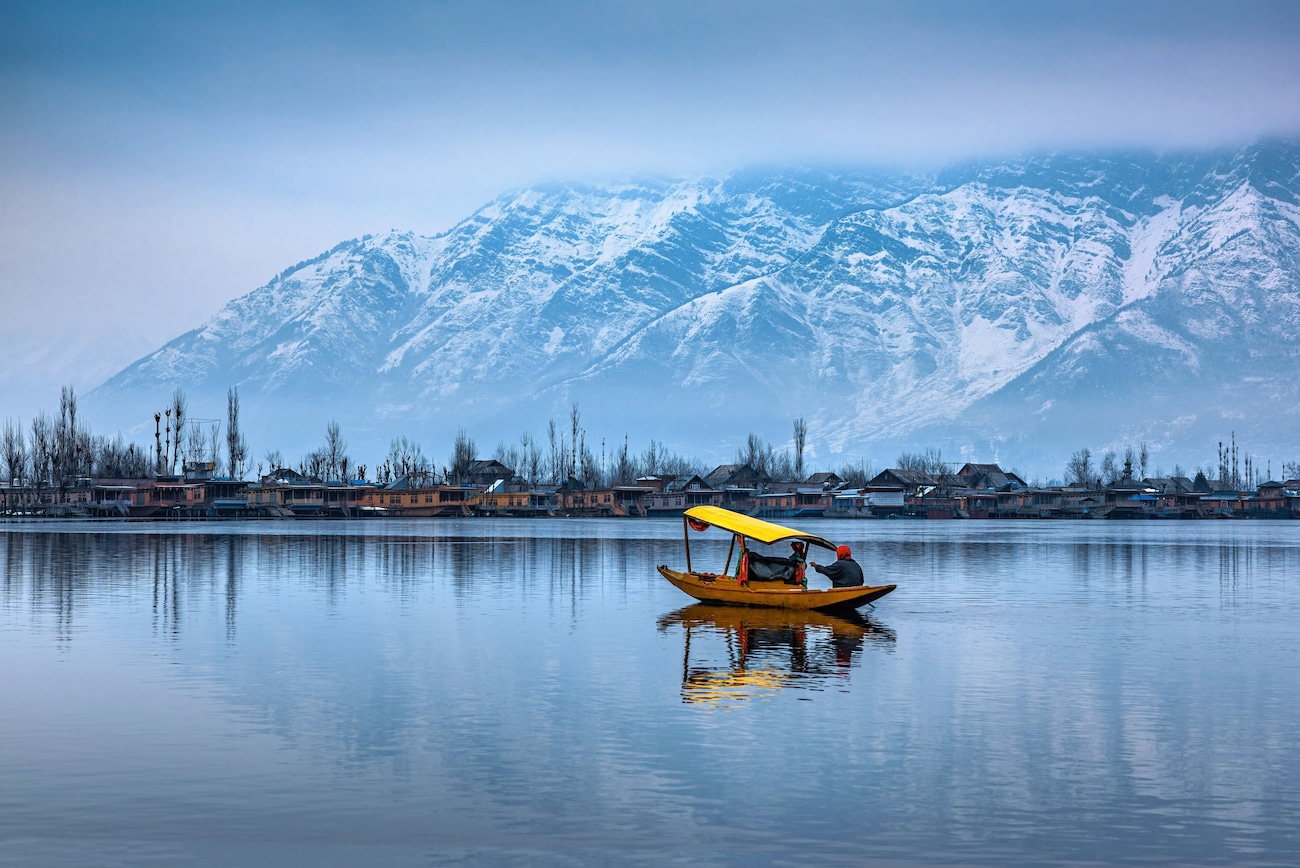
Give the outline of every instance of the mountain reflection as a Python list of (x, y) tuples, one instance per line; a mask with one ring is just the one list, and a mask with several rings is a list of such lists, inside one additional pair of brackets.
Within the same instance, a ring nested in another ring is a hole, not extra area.
[(681, 696), (685, 703), (725, 709), (746, 701), (767, 698), (783, 688), (819, 690), (833, 683), (847, 684), (851, 668), (866, 645), (892, 648), (897, 638), (893, 630), (871, 621), (855, 611), (837, 614), (723, 606), (698, 603), (659, 618), (658, 627), (664, 633), (680, 627), (684, 637)]

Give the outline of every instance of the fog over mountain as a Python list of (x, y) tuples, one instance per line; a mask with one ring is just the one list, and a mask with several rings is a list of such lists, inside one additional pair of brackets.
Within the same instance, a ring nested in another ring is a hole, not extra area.
[(1149, 441), (1157, 463), (1211, 461), (1215, 442), (1235, 430), (1238, 443), (1265, 459), (1300, 456), (1300, 143), (1265, 142), (1238, 150), (1188, 154), (1074, 153), (954, 166), (930, 176), (871, 170), (753, 169), (718, 177), (643, 180), (618, 186), (545, 185), (505, 194), (435, 238), (397, 231), (342, 243), (227, 305), (215, 317), (122, 370), (86, 398), (97, 418), (143, 433), (175, 385), (188, 391), (192, 416), (221, 416), (227, 387), (238, 386), (255, 452), (313, 447), (332, 416), (361, 454), (379, 454), (391, 436), (407, 434), (441, 456), (458, 426), (468, 429), (484, 452), (580, 405), (589, 441), (654, 438), (711, 459), (725, 460), (751, 430), (784, 444), (795, 416), (807, 417), (816, 464), (866, 456), (883, 466), (901, 449), (940, 445), (949, 458), (996, 459), (1052, 474), (1072, 449)]

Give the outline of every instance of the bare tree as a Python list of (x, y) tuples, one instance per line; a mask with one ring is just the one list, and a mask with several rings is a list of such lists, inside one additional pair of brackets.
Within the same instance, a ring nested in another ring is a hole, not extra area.
[[(272, 473), (276, 470), (284, 467), (284, 459), (282, 453), (277, 449), (267, 450), (264, 456), (264, 460), (266, 464), (267, 472)], [(259, 479), (261, 474), (259, 471)]]
[(32, 484), (39, 503), (41, 490), (50, 482), (52, 471), (52, 458), (55, 446), (55, 424), (43, 410), (33, 418), (29, 435), (29, 449)]
[(520, 446), (508, 445), (503, 441), (499, 441), (493, 455), (494, 459), (511, 469), (517, 471), (519, 476), (523, 477), (524, 467), (524, 458)]
[(324, 459), (324, 472), (329, 479), (337, 479), (347, 457), (346, 452), (347, 444), (341, 434), (340, 426), (336, 420), (332, 419), (327, 423), (325, 439), (322, 451)]
[(6, 418), (4, 427), (0, 434), (0, 461), (3, 461), (4, 473), (3, 481), (9, 484), (6, 496), (5, 509), (11, 511), (18, 507), (17, 501), (22, 499), (22, 491), (29, 483), (29, 472), (27, 468), (27, 452), (21, 420), (14, 421)]
[(1103, 482), (1108, 485), (1113, 484), (1118, 478), (1119, 474), (1116, 459), (1116, 453), (1112, 450), (1108, 450), (1103, 456), (1100, 468), (1100, 475)]
[(916, 453), (902, 452), (896, 461), (899, 469), (916, 471), (933, 476), (945, 474), (947, 466), (943, 459), (941, 451), (938, 447), (928, 447), (924, 452)]
[(1084, 448), (1075, 452), (1067, 463), (1065, 470), (1065, 476), (1067, 483), (1086, 488), (1092, 487), (1094, 483), (1094, 473), (1091, 461), (1091, 453), (1089, 449)]
[(4, 470), (4, 481), (12, 483), (25, 479), (28, 475), (27, 462), (28, 458), (21, 420), (15, 421), (6, 419), (3, 429), (0, 433), (0, 458), (3, 462)]
[(1138, 463), (1140, 476), (1146, 479), (1149, 462), (1149, 452), (1148, 445), (1144, 440), (1140, 445), (1138, 455)]
[(572, 404), (570, 417), (571, 427), (570, 451), (565, 474), (566, 478), (578, 474), (579, 456), (580, 422), (580, 414), (577, 402)]
[(735, 463), (748, 466), (761, 473), (770, 473), (774, 462), (774, 449), (761, 438), (757, 433), (751, 432), (748, 436), (745, 444), (736, 454)]
[(134, 444), (126, 444), (119, 432), (114, 438), (96, 436), (91, 451), (94, 456), (94, 461), (92, 473), (95, 477), (134, 479), (144, 478), (149, 472), (150, 463), (145, 450)]
[(629, 448), (628, 437), (626, 433), (624, 442), (614, 455), (610, 474), (611, 482), (616, 485), (628, 485), (633, 483), (637, 477), (635, 462), (632, 457)]
[(582, 436), (578, 452), (579, 458), (577, 470), (580, 479), (589, 487), (601, 487), (604, 483), (600, 468), (595, 456), (585, 444), (585, 436)]
[(403, 435), (391, 441), (387, 461), (387, 474), (390, 479), (396, 478), (417, 472), (426, 472), (429, 468), (429, 461), (424, 455), (420, 444)]
[(848, 462), (844, 464), (836, 471), (837, 475), (852, 487), (859, 488), (866, 485), (873, 475), (870, 462), (865, 459), (860, 459), (856, 462)]
[[(163, 473), (166, 466), (166, 452), (163, 446), (161, 427), (162, 412), (155, 411), (154, 415), (155, 425), (155, 447), (154, 462), (155, 466), (154, 473), (159, 476)], [(167, 417), (170, 421), (170, 409)]]
[(326, 465), (327, 461), (325, 450), (321, 448), (317, 448), (309, 453), (300, 460), (299, 472), (310, 478), (323, 480), (327, 473)]
[(536, 442), (529, 433), (525, 432), (520, 438), (521, 450), (523, 457), (523, 466), (520, 470), (526, 470), (526, 478), (530, 484), (535, 485), (540, 484), (540, 476), (543, 458)]
[(789, 450), (782, 450), (774, 453), (769, 453), (768, 472), (775, 480), (789, 482), (802, 482), (802, 475), (795, 472), (793, 459)]
[(220, 422), (212, 422), (210, 425), (210, 431), (208, 439), (208, 451), (207, 460), (212, 464), (212, 472), (214, 477), (221, 475), (221, 467), (220, 458), (221, 454), (220, 443)]
[(175, 472), (177, 463), (182, 462), (182, 450), (186, 437), (184, 423), (187, 417), (187, 400), (185, 394), (181, 388), (177, 387), (174, 391), (170, 405), (172, 433), (173, 436), (170, 471)]
[(70, 386), (64, 386), (61, 391), (59, 417), (53, 429), (53, 440), (50, 456), (50, 467), (51, 483), (57, 486), (60, 501), (66, 500), (66, 492), (82, 471), (82, 448), (89, 437), (81, 436), (77, 423), (77, 404), (75, 392)]
[(802, 416), (794, 420), (793, 429), (794, 462), (793, 471), (798, 480), (802, 481), (805, 475), (804, 460), (807, 432), (807, 422)]
[(229, 464), (230, 476), (234, 479), (238, 480), (242, 479), (245, 473), (248, 448), (244, 437), (240, 430), (239, 416), (240, 412), (240, 402), (237, 387), (231, 387), (228, 391), (228, 408), (226, 435), (227, 455)]
[(655, 440), (651, 439), (642, 457), (641, 468), (646, 475), (658, 475), (664, 471), (661, 459), (661, 447)]
[(189, 432), (185, 439), (185, 450), (181, 463), (181, 471), (184, 472), (187, 464), (192, 467), (205, 460), (208, 450), (207, 434), (200, 422), (196, 420), (191, 420)]
[(464, 428), (460, 428), (456, 434), (453, 446), (452, 461), (450, 470), (452, 481), (458, 484), (463, 483), (468, 480), (468, 472), (477, 459), (475, 443), (468, 435)]

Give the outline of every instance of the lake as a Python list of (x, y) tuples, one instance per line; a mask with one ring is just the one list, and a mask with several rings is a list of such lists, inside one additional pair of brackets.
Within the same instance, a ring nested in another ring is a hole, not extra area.
[[(860, 617), (801, 616), (697, 606), (655, 573), (656, 563), (682, 564), (680, 521), (463, 519), (418, 521), (0, 525), (0, 864), (661, 865), (1170, 862), (1300, 864), (1300, 522), (807, 522), (809, 529), (852, 547), (870, 582), (900, 585)], [(725, 559), (725, 536), (691, 534), (695, 566)]]

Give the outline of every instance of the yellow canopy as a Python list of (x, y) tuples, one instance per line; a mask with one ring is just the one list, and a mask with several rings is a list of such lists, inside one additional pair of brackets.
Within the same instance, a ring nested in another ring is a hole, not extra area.
[(821, 537), (768, 522), (719, 507), (711, 506), (696, 506), (685, 511), (686, 517), (768, 544), (785, 540), (798, 539), (832, 550), (836, 548), (835, 544)]

